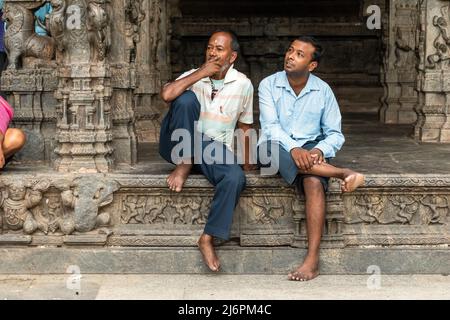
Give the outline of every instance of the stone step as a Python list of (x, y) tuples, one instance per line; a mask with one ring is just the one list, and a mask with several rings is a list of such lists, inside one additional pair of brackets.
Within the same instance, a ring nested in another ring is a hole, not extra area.
[[(203, 263), (200, 252), (194, 248), (177, 247), (171, 248), (164, 247), (159, 248), (28, 248), (8, 247), (0, 249), (0, 274), (60, 274), (77, 272), (83, 274), (195, 274), (210, 273)], [(419, 274), (450, 274), (450, 251), (447, 246), (430, 248), (359, 248), (323, 249), (321, 253), (320, 270), (322, 274)], [(245, 248), (239, 246), (230, 245), (218, 247), (217, 251), (221, 264), (221, 273), (228, 274), (285, 274), (299, 265), (306, 253), (306, 249), (283, 247), (269, 248), (265, 247)]]

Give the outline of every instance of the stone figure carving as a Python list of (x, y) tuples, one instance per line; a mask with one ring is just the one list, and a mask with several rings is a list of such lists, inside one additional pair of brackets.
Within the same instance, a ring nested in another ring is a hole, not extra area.
[[(359, 219), (356, 223), (362, 222), (369, 223), (369, 224), (380, 223), (380, 218), (383, 212), (385, 202), (382, 196), (375, 195), (362, 195), (364, 196), (357, 197), (355, 201), (356, 205), (364, 207), (365, 210), (359, 215)], [(354, 221), (348, 222), (349, 223), (355, 223)]]
[(4, 14), (4, 18), (8, 25), (8, 26), (4, 39), (6, 49), (8, 53), (8, 58), (9, 62), (8, 69), (17, 69), (20, 63), (19, 59), (32, 58), (35, 58), (29, 61), (32, 64), (54, 67), (54, 63), (50, 62), (53, 60), (55, 54), (54, 41), (51, 37), (38, 35), (34, 31), (34, 16), (32, 11), (17, 4), (12, 4), (6, 3)]
[[(449, 212), (449, 206), (447, 198), (442, 196), (427, 197), (429, 198), (424, 197), (420, 200), (421, 204), (429, 209), (430, 213), (422, 217), (422, 224), (444, 224), (444, 218), (446, 218)], [(439, 212), (439, 208), (443, 212)]]
[(91, 57), (92, 61), (102, 61), (105, 59), (107, 50), (109, 47), (111, 42), (110, 37), (109, 22), (109, 18), (105, 10), (102, 6), (105, 0), (93, 0), (89, 2), (87, 9), (88, 15), (88, 27), (90, 42), (92, 50), (92, 55)]
[(48, 233), (48, 223), (40, 216), (35, 216), (32, 211), (40, 202), (42, 200), (43, 194), (49, 187), (50, 183), (46, 180), (35, 182), (37, 181), (24, 182), (20, 180), (16, 181), (3, 182), (3, 187), (7, 187), (2, 192), (2, 196), (0, 200), (0, 208), (2, 209), (2, 213), (0, 216), (0, 229), (8, 229), (17, 231), (23, 229), (25, 234), (32, 234), (38, 229), (45, 233)]
[(412, 197), (403, 197), (396, 195), (398, 196), (393, 196), (389, 198), (392, 204), (400, 209), (396, 215), (395, 220), (404, 224), (411, 224), (412, 219), (414, 215), (418, 209), (418, 203), (416, 198)]
[(434, 41), (434, 46), (437, 52), (428, 56), (427, 60), (429, 64), (427, 67), (431, 69), (435, 68), (437, 63), (450, 59), (450, 37), (448, 28), (449, 20), (449, 7), (444, 5), (441, 9), (442, 16), (433, 16), (433, 26), (437, 27), (439, 31), (439, 35)]
[(256, 223), (265, 224), (277, 224), (278, 219), (285, 214), (284, 210), (284, 206), (282, 204), (272, 203), (266, 195), (262, 197), (252, 197), (252, 203), (255, 207), (254, 212), (255, 210), (255, 219)]
[(90, 177), (82, 177), (76, 179), (72, 184), (58, 187), (64, 189), (61, 194), (61, 198), (63, 206), (63, 216), (59, 223), (61, 231), (65, 234), (70, 234), (75, 231), (82, 232), (88, 232), (98, 227), (107, 226), (110, 222), (110, 214), (106, 212), (99, 213), (99, 209), (113, 202), (113, 193), (119, 188), (117, 183), (113, 182), (108, 183), (94, 179)]
[(142, 8), (142, 0), (127, 0), (125, 7), (125, 14), (126, 18), (125, 27), (125, 33), (127, 36), (126, 40), (127, 42), (127, 47), (130, 53), (128, 54), (130, 55), (129, 62), (135, 62), (136, 56), (136, 44), (140, 42), (140, 26), (142, 22), (145, 18), (145, 14)]
[(396, 58), (395, 67), (400, 68), (411, 67), (415, 62), (415, 56), (416, 58), (415, 49), (415, 36), (412, 31), (406, 31), (399, 27), (397, 27), (396, 34), (396, 40), (395, 44), (396, 46), (395, 52)]
[(204, 204), (211, 200), (199, 196), (195, 196), (188, 198), (182, 197), (174, 199), (165, 196), (127, 195), (122, 202), (122, 208), (121, 221), (125, 224), (133, 223), (150, 224), (166, 223), (175, 224), (188, 224), (197, 225), (206, 223), (206, 216), (208, 212), (208, 205)]
[(54, 0), (50, 1), (52, 6), (53, 10), (47, 17), (46, 22), (46, 27), (54, 41), (56, 50), (60, 52), (64, 50), (65, 42), (64, 34), (65, 26), (65, 18), (64, 16), (66, 8), (66, 4), (65, 0)]
[[(210, 211), (202, 211), (201, 209), (203, 200), (205, 200), (198, 196), (197, 197), (189, 198), (187, 202), (187, 207), (185, 208), (186, 212), (186, 216), (191, 217), (189, 222), (193, 225), (197, 224), (198, 225), (205, 224), (206, 220), (204, 215)], [(207, 201), (206, 198), (205, 201)]]

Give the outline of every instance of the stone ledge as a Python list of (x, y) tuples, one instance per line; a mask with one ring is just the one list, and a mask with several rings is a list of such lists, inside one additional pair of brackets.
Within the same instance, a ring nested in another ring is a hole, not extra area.
[[(54, 172), (46, 172), (31, 174), (26, 170), (19, 173), (6, 173), (0, 177), (0, 188), (2, 199), (0, 206), (3, 226), (0, 230), (0, 246), (56, 246), (188, 247), (194, 247), (206, 221), (214, 189), (203, 176), (194, 175), (189, 178), (183, 193), (177, 194), (168, 191), (166, 185), (166, 174), (113, 173), (107, 174), (62, 174)], [(341, 194), (338, 180), (332, 178), (327, 196), (327, 213), (322, 248), (360, 247), (367, 245), (433, 245), (450, 244), (450, 175), (434, 175), (400, 174), (396, 175), (367, 175), (367, 185), (350, 194)], [(293, 187), (287, 185), (279, 176), (260, 176), (253, 173), (247, 175), (248, 184), (235, 213), (231, 236), (239, 239), (242, 247), (272, 246), (287, 246), (306, 248), (306, 223), (304, 198), (298, 196)], [(24, 211), (16, 211), (17, 205)]]
[[(16, 172), (12, 172), (4, 171), (0, 177), (0, 182), (5, 179), (45, 179), (54, 180), (83, 178), (84, 177), (102, 179), (114, 180), (120, 183), (121, 187), (156, 187), (167, 188), (166, 179), (169, 174), (133, 173), (114, 173), (98, 174), (92, 173), (88, 174), (78, 173), (71, 173), (63, 174), (56, 172), (50, 172), (34, 173), (26, 171)], [(366, 185), (358, 190), (363, 190), (367, 188), (390, 187), (450, 187), (450, 174), (366, 174)], [(256, 173), (247, 173), (247, 187), (279, 187), (292, 188), (279, 176), (262, 176)], [(186, 182), (185, 188), (213, 187), (202, 175), (192, 174)], [(333, 186), (339, 186), (339, 182), (331, 178)]]

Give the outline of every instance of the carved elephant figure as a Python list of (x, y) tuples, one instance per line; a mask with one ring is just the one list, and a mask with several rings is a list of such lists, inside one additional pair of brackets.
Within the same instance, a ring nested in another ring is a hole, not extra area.
[(118, 188), (118, 184), (115, 182), (100, 181), (90, 177), (82, 177), (74, 180), (70, 187), (61, 193), (61, 198), (65, 213), (60, 222), (60, 229), (65, 234), (70, 234), (75, 231), (82, 232), (87, 232), (91, 231), (97, 227), (105, 226), (109, 224), (110, 220), (110, 214), (105, 212), (99, 215), (99, 209), (109, 204), (113, 201), (113, 194)]
[(54, 41), (51, 37), (38, 35), (34, 31), (35, 25), (34, 15), (32, 11), (16, 3), (6, 3), (5, 5), (4, 18), (8, 26), (4, 37), (5, 47), (7, 51), (9, 63), (8, 69), (17, 69), (19, 65), (19, 59), (22, 58), (33, 57), (48, 62), (50, 62), (55, 57)]

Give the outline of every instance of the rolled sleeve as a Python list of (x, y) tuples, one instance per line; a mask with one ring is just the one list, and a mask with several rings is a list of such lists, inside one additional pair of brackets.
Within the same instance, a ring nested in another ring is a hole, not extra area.
[(323, 114), (321, 118), (321, 126), (325, 139), (318, 143), (316, 147), (317, 149), (321, 150), (325, 158), (331, 158), (335, 157), (337, 151), (341, 149), (345, 141), (344, 137), (341, 130), (341, 123), (342, 119), (338, 103), (333, 93), (330, 88), (326, 94), (326, 100), (325, 109)]
[(297, 142), (290, 137), (281, 127), (275, 104), (273, 98), (272, 91), (269, 80), (265, 78), (260, 84), (258, 92), (259, 92), (259, 99), (260, 117), (261, 127), (265, 136), (267, 140), (278, 141), (285, 150), (289, 152), (293, 149), (298, 147)]

